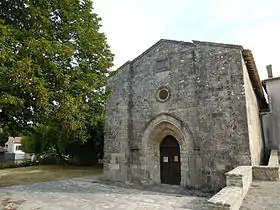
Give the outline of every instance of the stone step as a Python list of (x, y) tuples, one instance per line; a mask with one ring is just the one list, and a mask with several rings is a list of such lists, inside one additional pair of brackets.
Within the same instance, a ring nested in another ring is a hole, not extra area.
[(243, 198), (242, 197), (242, 188), (240, 187), (229, 186), (224, 188), (220, 191), (214, 196), (210, 199), (208, 201), (209, 206), (209, 210), (237, 210), (241, 206)]

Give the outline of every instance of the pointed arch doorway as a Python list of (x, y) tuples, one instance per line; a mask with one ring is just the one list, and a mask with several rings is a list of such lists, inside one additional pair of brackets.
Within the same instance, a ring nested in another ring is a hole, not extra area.
[(162, 140), (162, 141), (160, 145), (160, 167), (161, 183), (166, 184), (176, 185), (180, 185), (181, 179), (181, 175), (180, 154), (180, 147), (178, 142), (173, 136), (169, 135)]

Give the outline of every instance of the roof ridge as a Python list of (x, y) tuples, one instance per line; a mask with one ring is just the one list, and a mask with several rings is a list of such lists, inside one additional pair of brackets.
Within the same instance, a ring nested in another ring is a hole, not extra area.
[(241, 45), (229, 44), (223, 43), (213, 42), (201, 41), (193, 40), (191, 41), (195, 44), (202, 44), (212, 46), (217, 46), (221, 47), (234, 48), (242, 50), (244, 50), (243, 46)]
[(242, 50), (244, 50), (243, 46), (241, 45), (227, 44), (223, 43), (211, 42), (203, 41), (193, 40), (190, 42), (182, 41), (167, 39), (160, 39), (160, 40), (156, 42), (151, 46), (139, 55), (136, 57), (131, 61), (129, 60), (127, 61), (122, 65), (118, 68), (116, 69), (119, 69), (126, 65), (126, 64), (135, 62), (138, 59), (142, 57), (148, 53), (151, 50), (160, 44), (164, 42), (174, 43), (186, 45), (190, 45), (192, 46), (200, 44), (212, 46), (217, 46), (221, 47), (234, 48)]
[(164, 42), (168, 42), (171, 43), (169, 42), (180, 44), (189, 45), (193, 45), (193, 43), (191, 42), (187, 42), (174, 40), (166, 39), (161, 39), (155, 43), (142, 53), (131, 61), (131, 63), (135, 62), (138, 59), (144, 56), (145, 55), (151, 50), (160, 44)]

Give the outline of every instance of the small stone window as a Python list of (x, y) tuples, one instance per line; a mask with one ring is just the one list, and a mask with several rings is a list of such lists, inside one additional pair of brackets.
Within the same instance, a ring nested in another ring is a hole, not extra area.
[(157, 96), (157, 100), (161, 101), (159, 102), (164, 102), (169, 99), (169, 95), (170, 96), (169, 92), (167, 88), (160, 88), (158, 91)]
[(157, 59), (155, 64), (155, 68), (156, 72), (166, 71), (170, 69), (170, 59), (168, 58), (160, 58), (162, 59)]

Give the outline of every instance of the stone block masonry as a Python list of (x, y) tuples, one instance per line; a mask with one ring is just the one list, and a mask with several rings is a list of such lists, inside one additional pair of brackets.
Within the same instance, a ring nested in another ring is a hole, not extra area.
[(240, 166), (225, 174), (227, 175), (226, 176), (226, 182), (227, 184), (225, 188), (224, 188), (214, 196), (210, 199), (208, 200), (209, 208), (209, 209), (214, 210), (238, 210), (242, 204), (242, 202), (248, 191), (251, 185), (252, 181), (252, 167), (250, 166)]
[(254, 180), (265, 181), (279, 181), (279, 163), (278, 150), (272, 150), (270, 155), (269, 160), (268, 166), (254, 166), (252, 170), (253, 170), (253, 178)]
[(211, 210), (238, 210), (242, 204), (243, 200), (247, 194), (252, 183), (252, 181), (279, 181), (279, 165), (278, 150), (272, 150), (270, 156), (268, 166), (240, 166), (236, 168), (225, 174), (226, 176), (226, 187), (220, 191), (210, 199), (208, 200), (209, 208)]
[[(177, 140), (180, 150), (179, 169), (180, 185), (187, 188), (204, 190), (208, 192), (217, 192), (226, 185), (225, 173), (240, 165), (259, 165), (262, 150), (261, 139), (258, 124), (258, 106), (255, 93), (245, 65), (242, 46), (209, 43), (194, 41), (192, 43), (168, 40), (161, 40), (132, 61), (127, 62), (120, 68), (121, 72), (109, 81), (112, 92), (106, 106), (104, 153), (104, 173), (110, 180), (136, 182), (150, 184), (162, 183), (161, 172), (163, 162), (160, 151), (161, 142), (167, 136), (172, 136)], [(167, 97), (162, 99), (159, 94), (162, 89)]]
[(253, 169), (253, 176), (254, 180), (267, 181), (278, 181), (279, 179), (279, 167), (277, 166), (254, 166)]

